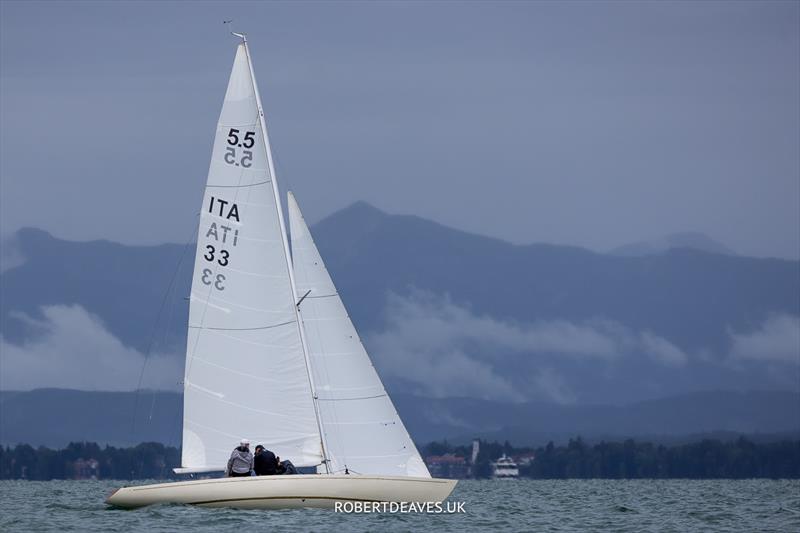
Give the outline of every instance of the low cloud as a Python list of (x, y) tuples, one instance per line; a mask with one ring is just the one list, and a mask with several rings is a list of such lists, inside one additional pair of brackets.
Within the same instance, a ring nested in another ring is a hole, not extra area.
[(776, 363), (800, 364), (800, 317), (783, 314), (770, 316), (757, 330), (745, 333), (729, 331), (732, 343), (731, 355), (734, 359), (743, 360), (753, 360)]
[[(387, 301), (387, 328), (382, 332), (371, 335), (367, 341), (379, 367), (385, 375), (411, 382), (420, 387), (423, 393), (435, 396), (470, 396), (496, 400), (517, 401), (540, 397), (561, 403), (573, 403), (577, 396), (564, 378), (546, 363), (559, 359), (594, 361), (610, 364), (626, 356), (641, 354), (664, 366), (677, 367), (685, 365), (689, 359), (686, 353), (665, 339), (650, 332), (635, 332), (613, 321), (597, 319), (579, 323), (557, 320), (528, 323), (513, 323), (474, 313), (469, 308), (455, 304), (450, 298), (414, 290), (409, 296), (389, 295)], [(508, 366), (510, 353), (523, 353), (537, 356), (538, 369), (530, 375), (521, 376)]]
[[(495, 370), (491, 365), (457, 349), (443, 349), (435, 352), (435, 357), (418, 357), (419, 352), (406, 351), (402, 346), (392, 351), (393, 357), (383, 358), (381, 368), (392, 375), (402, 377), (421, 386), (424, 394), (436, 397), (453, 397), (466, 396), (515, 402), (524, 401), (527, 397), (515, 389), (511, 382)], [(378, 351), (383, 354), (388, 352), (381, 348), (381, 341), (378, 341)]]
[[(70, 388), (86, 390), (135, 390), (146, 358), (142, 353), (125, 345), (105, 328), (100, 319), (79, 306), (54, 305), (42, 308), (43, 319), (39, 320), (23, 314), (17, 314), (15, 318), (27, 322), (39, 335), (19, 345), (10, 343), (0, 335), (0, 390), (28, 390), (45, 387)], [(183, 373), (183, 360), (178, 356), (162, 354), (153, 354), (147, 359), (146, 370), (141, 386), (145, 388), (176, 390)]]
[(556, 403), (565, 404), (571, 404), (576, 402), (577, 398), (561, 375), (550, 368), (544, 368), (535, 374), (533, 381), (537, 388), (547, 397)]
[(679, 367), (686, 365), (689, 359), (687, 354), (665, 339), (657, 336), (647, 330), (639, 335), (641, 346), (645, 354), (649, 356), (654, 360), (661, 363), (666, 366)]

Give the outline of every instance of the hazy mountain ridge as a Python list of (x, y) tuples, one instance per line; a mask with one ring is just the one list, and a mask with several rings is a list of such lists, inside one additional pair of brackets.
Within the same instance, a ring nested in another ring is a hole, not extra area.
[(640, 241), (623, 245), (612, 249), (609, 253), (613, 255), (626, 256), (640, 256), (658, 254), (674, 249), (684, 248), (711, 253), (730, 255), (738, 255), (732, 249), (702, 233), (696, 232), (682, 232), (666, 235), (660, 238), (647, 241)]
[[(572, 402), (631, 402), (642, 398), (704, 390), (788, 389), (796, 387), (797, 355), (792, 353), (800, 307), (800, 261), (760, 259), (683, 249), (641, 257), (620, 257), (572, 247), (542, 244), (521, 246), (448, 228), (415, 216), (389, 215), (361, 201), (319, 222), (311, 230), (347, 307), (390, 391), (440, 397), (455, 396)], [(193, 245), (127, 246), (106, 241), (66, 242), (39, 230), (25, 228), (16, 235), (18, 253), (23, 259), (0, 275), (0, 329), (5, 343), (21, 349), (56, 328), (42, 310), (47, 306), (78, 306), (124, 345), (144, 354), (150, 350), (180, 358), (183, 352)], [(439, 324), (428, 340), (415, 328)], [(71, 323), (65, 317), (59, 331), (67, 336)], [(779, 343), (777, 354), (763, 353)], [(430, 367), (411, 374), (423, 363)], [(452, 338), (438, 338), (444, 330)]]
[[(0, 312), (0, 330), (6, 338), (22, 341), (30, 331), (32, 325), (18, 318), (20, 313), (40, 318), (41, 307), (49, 305), (80, 305), (103, 320), (112, 332), (126, 344), (144, 350), (149, 343), (155, 324), (155, 316), (174, 276), (179, 289), (172, 294), (188, 295), (193, 251), (193, 247), (185, 254), (183, 245), (167, 244), (151, 246), (130, 246), (104, 240), (83, 242), (62, 241), (36, 228), (23, 228), (16, 233), (18, 253), (24, 258), (21, 264), (0, 275), (0, 290), (3, 296)], [(182, 326), (175, 326), (175, 333), (185, 328), (185, 319)], [(188, 307), (182, 312), (188, 318)], [(180, 262), (180, 268), (176, 277), (176, 269)]]
[[(433, 440), (467, 441), (475, 436), (503, 440), (508, 439), (517, 445), (546, 443), (549, 439), (560, 443), (578, 435), (590, 440), (645, 437), (658, 441), (677, 441), (715, 432), (719, 435), (760, 434), (767, 439), (770, 435), (800, 432), (800, 416), (796, 408), (800, 401), (800, 394), (786, 392), (712, 392), (663, 398), (622, 406), (600, 405), (570, 406), (540, 403), (514, 404), (462, 398), (436, 399), (397, 394), (393, 398), (399, 412), (416, 443), (424, 443)], [(173, 445), (180, 445), (182, 401), (180, 393), (146, 391), (136, 392), (97, 392), (56, 389), (40, 389), (32, 391), (0, 391), (0, 445), (23, 443), (60, 447), (72, 441), (89, 441), (120, 446), (152, 441)]]
[[(575, 247), (545, 244), (513, 245), (497, 239), (466, 233), (415, 216), (387, 215), (361, 201), (325, 219), (312, 228), (322, 254), (355, 318), (372, 330), (386, 290), (404, 292), (409, 286), (450, 295), (494, 316), (515, 319), (553, 318), (580, 319), (602, 316), (653, 329), (657, 332), (685, 333), (687, 324), (673, 326), (675, 314), (688, 311), (704, 325), (713, 324), (715, 333), (721, 332), (720, 321), (732, 327), (745, 327), (774, 311), (800, 314), (800, 303), (791, 295), (800, 289), (800, 261), (734, 257), (681, 248), (656, 257), (618, 257)], [(699, 325), (688, 329), (686, 341), (699, 340)], [(724, 304), (733, 305), (729, 312), (717, 313)]]
[[(584, 319), (600, 316), (668, 335), (682, 345), (723, 345), (726, 327), (738, 329), (754, 328), (771, 313), (800, 314), (800, 261), (729, 256), (682, 248), (656, 256), (628, 257), (600, 254), (576, 247), (545, 244), (515, 245), (497, 239), (463, 232), (414, 216), (387, 214), (361, 201), (332, 215), (312, 227), (318, 247), (356, 323), (364, 331), (378, 329), (384, 319), (383, 306), (387, 290), (403, 294), (410, 287), (448, 295), (492, 316), (517, 320), (545, 318)], [(14, 335), (19, 327), (9, 327), (9, 312), (35, 313), (42, 305), (77, 303), (101, 317), (124, 343), (143, 348), (153, 325), (144, 318), (154, 316), (180, 260), (176, 292), (179, 298), (187, 296), (194, 249), (192, 245), (184, 255), (184, 245), (129, 246), (107, 241), (72, 242), (60, 240), (39, 229), (23, 228), (16, 233), (17, 247), (25, 262), (5, 272), (0, 279), (4, 298), (0, 324), (4, 335)]]
[(591, 440), (645, 437), (658, 441), (671, 441), (695, 435), (720, 434), (757, 434), (797, 433), (800, 429), (800, 394), (780, 391), (758, 391), (736, 392), (709, 391), (654, 399), (623, 405), (555, 405), (543, 403), (509, 404), (457, 398), (436, 400), (401, 396), (398, 401), (409, 413), (417, 411), (426, 413), (413, 419), (415, 432), (426, 437), (446, 432), (451, 439), (463, 441), (475, 436), (494, 440), (509, 439), (513, 442), (545, 443), (549, 440), (562, 441), (579, 434)]

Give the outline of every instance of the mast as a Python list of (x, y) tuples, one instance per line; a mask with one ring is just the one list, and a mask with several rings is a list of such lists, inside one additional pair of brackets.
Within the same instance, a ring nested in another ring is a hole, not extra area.
[(266, 125), (266, 121), (245, 33), (231, 33), (242, 40), (246, 55), (257, 106), (259, 114), (259, 120), (266, 149), (267, 159), (279, 222), (284, 253), (294, 304), (294, 313), (303, 351), (307, 375), (311, 391), (317, 425), (320, 436), (323, 461), (326, 473), (330, 473), (325, 432), (321, 422), (317, 394), (310, 364), (308, 348), (304, 330), (299, 313), (297, 293), (290, 253), (288, 238), (284, 221), (282, 205), (277, 182), (277, 178)]

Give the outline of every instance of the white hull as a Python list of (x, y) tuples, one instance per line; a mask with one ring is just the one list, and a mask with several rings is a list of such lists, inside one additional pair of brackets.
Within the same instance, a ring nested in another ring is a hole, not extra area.
[(211, 507), (232, 507), (246, 509), (267, 509), (312, 507), (333, 508), (336, 501), (441, 502), (449, 496), (456, 484), (455, 480), (427, 478), (380, 476), (339, 475), (309, 475), (262, 476), (209, 479), (125, 487), (119, 489), (109, 496), (107, 503), (120, 508), (134, 508), (161, 503), (180, 503)]

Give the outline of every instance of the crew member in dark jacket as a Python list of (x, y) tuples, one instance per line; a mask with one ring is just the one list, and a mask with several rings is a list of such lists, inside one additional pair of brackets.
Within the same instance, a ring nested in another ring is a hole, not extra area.
[(255, 447), (254, 466), (255, 475), (277, 475), (278, 462), (274, 453), (266, 449), (260, 444)]

